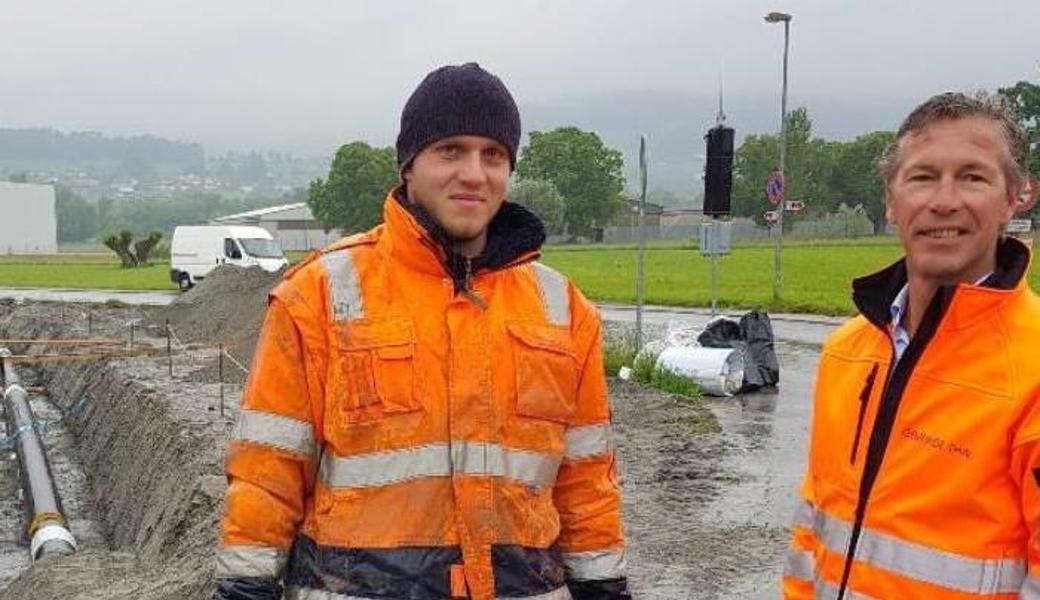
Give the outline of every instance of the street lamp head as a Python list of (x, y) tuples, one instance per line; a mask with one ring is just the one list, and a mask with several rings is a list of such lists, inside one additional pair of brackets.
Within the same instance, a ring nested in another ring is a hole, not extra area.
[(793, 18), (790, 14), (778, 12), (771, 12), (764, 17), (764, 21), (771, 23), (788, 22)]

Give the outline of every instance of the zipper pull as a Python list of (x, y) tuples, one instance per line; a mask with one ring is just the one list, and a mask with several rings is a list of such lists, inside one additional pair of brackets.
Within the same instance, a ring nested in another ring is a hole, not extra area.
[(488, 307), (487, 303), (484, 299), (480, 297), (472, 287), (472, 280), (473, 279), (471, 258), (467, 257), (465, 259), (465, 274), (463, 294), (482, 309), (486, 310)]

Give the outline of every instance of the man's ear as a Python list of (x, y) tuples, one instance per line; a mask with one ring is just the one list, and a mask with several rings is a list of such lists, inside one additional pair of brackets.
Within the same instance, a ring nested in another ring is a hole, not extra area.
[(892, 206), (891, 197), (886, 186), (884, 193), (885, 215), (886, 221), (891, 224), (895, 224)]
[(1031, 211), (1037, 202), (1038, 194), (1040, 194), (1040, 180), (1032, 176), (1028, 176), (1026, 182), (1019, 191), (1017, 198), (1014, 198), (1014, 211), (1019, 214), (1025, 214)]

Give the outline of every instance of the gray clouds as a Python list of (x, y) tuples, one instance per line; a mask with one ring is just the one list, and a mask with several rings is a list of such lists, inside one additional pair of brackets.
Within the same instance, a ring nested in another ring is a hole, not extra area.
[(1039, 79), (1040, 42), (1036, 33), (1040, 10), (1037, 0), (881, 0), (846, 2), (832, 0), (724, 1), (513, 0), (508, 2), (328, 0), (289, 3), (264, 0), (175, 1), (125, 0), (17, 0), (5, 3), (0, 18), (0, 126), (52, 126), (67, 130), (97, 130), (115, 134), (149, 133), (202, 142), (212, 150), (272, 147), (323, 154), (343, 140), (361, 136), (381, 145), (392, 142), (398, 113), (406, 96), (427, 71), (440, 64), (476, 60), (502, 76), (521, 104), (545, 106), (571, 99), (646, 92), (713, 98), (723, 69), (727, 95), (757, 97), (775, 95), (779, 86), (782, 27), (763, 23), (761, 15), (776, 9), (792, 13), (791, 86), (792, 98), (856, 99), (857, 108), (869, 97), (908, 105), (938, 90), (992, 88), (1022, 79)]

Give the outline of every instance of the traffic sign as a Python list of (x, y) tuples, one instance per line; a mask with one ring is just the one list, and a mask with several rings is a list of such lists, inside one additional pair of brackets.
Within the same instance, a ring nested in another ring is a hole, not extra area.
[(779, 217), (779, 211), (767, 211), (764, 213), (764, 217), (767, 222), (774, 222), (778, 221)]
[(795, 212), (803, 210), (805, 207), (805, 202), (798, 200), (793, 200), (789, 201), (784, 201), (784, 210), (789, 211)]
[(766, 187), (766, 195), (768, 200), (772, 203), (778, 205), (783, 199), (785, 186), (783, 173), (779, 169), (774, 169), (767, 178)]
[(1031, 231), (1032, 227), (1032, 223), (1031, 219), (1013, 219), (1008, 222), (1006, 229), (1006, 233), (1027, 233)]

